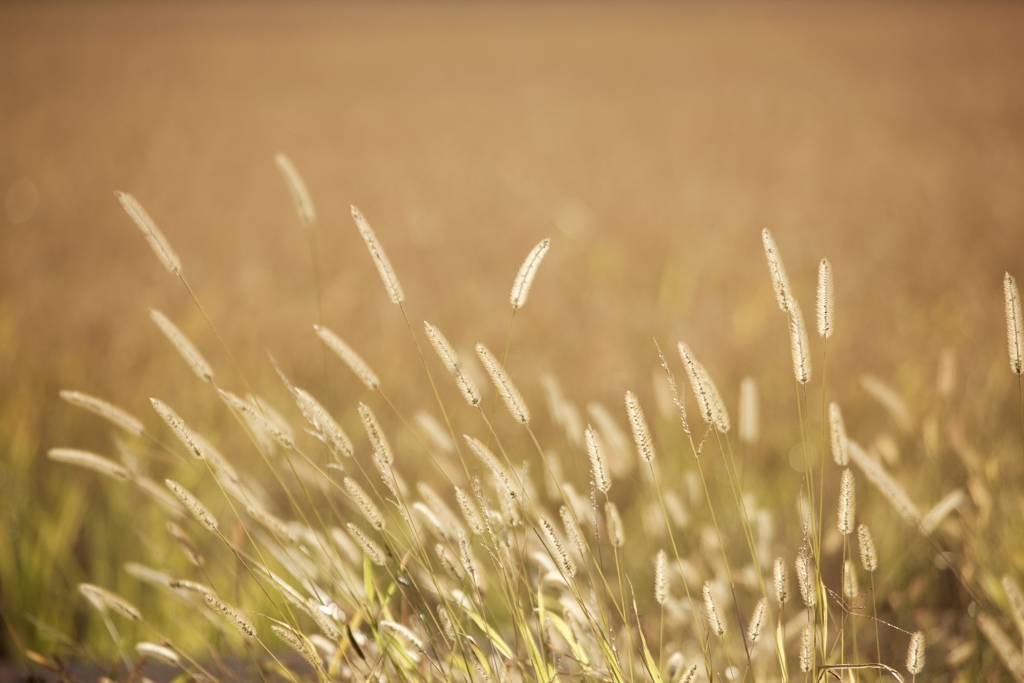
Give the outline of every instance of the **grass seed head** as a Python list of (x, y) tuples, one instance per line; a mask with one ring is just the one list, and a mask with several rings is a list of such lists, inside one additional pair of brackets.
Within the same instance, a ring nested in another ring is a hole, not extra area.
[(766, 258), (768, 265), (773, 287), (779, 307), (785, 313), (789, 313), (793, 302), (790, 285), (777, 246), (769, 229), (765, 227), (762, 231), (762, 240)]
[(131, 478), (131, 473), (127, 468), (113, 461), (99, 455), (83, 450), (64, 448), (52, 448), (47, 455), (50, 460), (83, 468), (120, 481), (126, 481)]
[(476, 349), (478, 355), (498, 393), (515, 420), (523, 425), (530, 422), (530, 413), (525, 403), (523, 396), (512, 382), (502, 364), (490, 351), (484, 344), (478, 342)]
[(141, 435), (145, 432), (143, 423), (126, 411), (102, 399), (76, 391), (62, 390), (59, 397), (74, 406), (93, 413), (126, 431), (136, 435)]
[(638, 454), (645, 462), (650, 463), (654, 460), (655, 453), (653, 441), (647, 421), (636, 395), (630, 391), (625, 394), (625, 403), (627, 415)]
[(213, 378), (213, 369), (198, 349), (170, 319), (158, 310), (150, 309), (150, 316), (153, 321), (182, 357), (200, 380), (210, 382)]
[(119, 191), (114, 193), (124, 210), (140, 230), (155, 254), (165, 268), (174, 275), (181, 277), (181, 263), (180, 259), (154, 221), (135, 198), (129, 194)]
[(517, 310), (525, 304), (538, 269), (550, 246), (550, 239), (544, 239), (533, 248), (524, 261), (516, 275), (510, 295), (510, 300), (513, 310)]
[(873, 537), (868, 527), (863, 523), (858, 526), (858, 541), (861, 563), (865, 571), (872, 573), (878, 569), (878, 558)]
[(314, 325), (314, 330), (321, 339), (350, 369), (364, 384), (371, 392), (379, 389), (380, 383), (377, 376), (363, 359), (346, 343), (336, 334), (322, 325)]
[(856, 501), (855, 480), (852, 472), (848, 467), (842, 471), (841, 479), (837, 518), (837, 524), (839, 532), (844, 536), (853, 532), (856, 513)]
[(827, 258), (822, 258), (819, 265), (817, 288), (817, 322), (818, 334), (826, 340), (832, 336), (834, 329), (834, 285), (831, 265)]
[(455, 381), (465, 400), (472, 406), (477, 406), (480, 402), (480, 395), (477, 388), (469, 376), (464, 372), (456, 352), (446, 337), (433, 325), (425, 321), (424, 325), (427, 336), (436, 353)]
[(918, 631), (912, 634), (908, 648), (906, 662), (907, 672), (915, 676), (923, 671), (925, 662), (925, 652), (926, 646), (925, 635), (922, 631)]
[(723, 637), (726, 632), (725, 623), (719, 611), (710, 586), (710, 582), (705, 582), (702, 589), (705, 615), (708, 624), (708, 628), (719, 637)]
[(1022, 309), (1019, 290), (1015, 278), (1007, 272), (1004, 277), (1004, 293), (1006, 314), (1007, 336), (1008, 349), (1011, 371), (1019, 376), (1024, 372), (1024, 320), (1022, 320)]
[(303, 226), (308, 229), (312, 229), (316, 222), (316, 212), (309, 192), (305, 183), (289, 158), (284, 153), (278, 153), (275, 157), (275, 162), (288, 188)]
[(404, 295), (391, 264), (371, 227), (357, 207), (351, 205), (351, 213), (358, 230), (363, 238), (369, 252), (388, 293), (389, 297), (394, 304), (401, 304), (404, 299)]
[(762, 597), (756, 605), (748, 626), (747, 633), (747, 640), (752, 643), (756, 642), (760, 635), (766, 614), (767, 604), (767, 599)]
[(788, 572), (785, 561), (781, 556), (775, 559), (773, 566), (773, 578), (776, 597), (780, 605), (786, 604), (789, 596), (789, 585)]

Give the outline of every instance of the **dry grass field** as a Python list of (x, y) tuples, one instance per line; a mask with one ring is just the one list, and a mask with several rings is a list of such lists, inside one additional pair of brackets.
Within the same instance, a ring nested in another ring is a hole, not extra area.
[[(0, 7), (0, 537), (1, 655), (22, 662), (27, 650), (112, 660), (118, 651), (75, 587), (85, 581), (146, 601), (120, 570), (124, 561), (155, 563), (174, 544), (143, 530), (143, 522), (162, 531), (161, 514), (96, 477), (46, 460), (50, 447), (81, 447), (117, 458), (107, 427), (58, 399), (59, 389), (77, 389), (111, 400), (157, 428), (149, 397), (163, 398), (243, 468), (263, 467), (215, 393), (198, 384), (149, 319), (148, 308), (163, 310), (198, 345), (233, 392), (253, 390), (282, 412), (292, 404), (267, 355), (337, 412), (349, 434), (362, 434), (355, 406), (366, 394), (339, 361), (326, 358), (312, 325), (321, 320), (309, 241), (273, 157), (286, 152), (305, 179), (319, 214), (314, 250), (320, 271), (323, 323), (343, 336), (375, 369), (400, 415), (435, 405), (402, 314), (389, 301), (348, 210), (355, 203), (373, 225), (407, 293), (404, 307), (421, 341), (420, 320), (435, 322), (464, 356), (480, 341), (499, 352), (510, 328), (509, 286), (525, 255), (544, 236), (552, 242), (527, 304), (515, 317), (506, 363), (540, 421), (547, 419), (540, 376), (554, 373), (571, 401), (605, 403), (629, 434), (621, 396), (633, 389), (651, 417), (668, 469), (686, 461), (670, 406), (665, 410), (655, 337), (684, 377), (674, 346), (683, 339), (707, 367), (734, 412), (742, 377), (754, 377), (762, 395), (760, 446), (743, 451), (746, 492), (775, 511), (779, 535), (800, 538), (792, 450), (801, 442), (785, 316), (777, 311), (761, 243), (761, 227), (771, 227), (811, 329), (818, 261), (827, 256), (835, 273), (837, 332), (829, 341), (826, 400), (842, 403), (848, 430), (888, 466), (924, 511), (957, 488), (966, 499), (933, 544), (891, 524), (885, 501), (859, 481), (859, 495), (886, 553), (905, 556), (877, 596), (902, 629), (929, 633), (929, 681), (1007, 675), (973, 624), (980, 610), (1013, 629), (999, 578), (1024, 574), (1018, 487), (1024, 476), (1016, 379), (1007, 368), (1002, 282), (1004, 272), (1024, 275), (1024, 6), (1010, 3), (247, 3), (2, 3)], [(223, 347), (182, 285), (162, 268), (112, 193), (128, 191), (144, 205), (182, 258), (184, 273), (225, 344)], [(913, 424), (902, 431), (860, 382), (864, 373), (883, 378), (909, 406)], [(803, 414), (816, 442), (822, 430), (822, 385), (810, 385)], [(585, 490), (586, 455), (547, 424), (548, 443), (569, 453)], [(648, 484), (640, 468), (614, 489), (632, 501)], [(882, 656), (903, 671), (907, 635), (900, 634)], [(954, 391), (937, 389), (941, 358), (955, 359)], [(838, 468), (818, 492), (834, 509)], [(400, 425), (379, 399), (371, 403), (389, 429)], [(637, 566), (651, 567), (646, 545)]]

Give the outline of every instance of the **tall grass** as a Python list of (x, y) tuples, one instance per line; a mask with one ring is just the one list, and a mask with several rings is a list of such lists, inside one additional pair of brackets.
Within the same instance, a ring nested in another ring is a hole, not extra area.
[[(176, 352), (196, 375), (195, 394), (221, 401), (231, 420), (220, 428), (245, 435), (248, 452), (216, 450), (222, 435), (201, 433), (163, 401), (153, 399), (154, 415), (134, 415), (104, 399), (69, 391), (63, 398), (117, 429), (120, 460), (68, 448), (51, 450), (49, 457), (102, 487), (103, 497), (148, 510), (127, 519), (138, 524), (133, 562), (115, 575), (81, 576), (78, 595), (103, 625), (84, 642), (66, 641), (31, 659), (60, 672), (58, 651), (101, 661), (117, 676), (137, 675), (151, 659), (212, 679), (279, 676), (288, 680), (384, 680), (548, 681), (565, 676), (608, 681), (667, 681), (908, 680), (945, 667), (983, 670), (999, 659), (1019, 681), (1024, 677), (1020, 644), (1004, 632), (1006, 615), (1024, 638), (1024, 602), (1013, 578), (1022, 557), (988, 542), (1012, 529), (999, 518), (1015, 508), (998, 496), (991, 465), (968, 441), (944, 376), (918, 427), (901, 395), (876, 377), (864, 384), (913, 448), (926, 452), (914, 479), (893, 436), (845, 424), (835, 389), (827, 384), (827, 339), (866, 332), (844, 328), (829, 260), (819, 261), (816, 350), (773, 234), (762, 231), (770, 282), (781, 311), (776, 333), (790, 336), (791, 358), (756, 358), (756, 363), (793, 363), (793, 390), (762, 391), (750, 377), (742, 383), (738, 439), (734, 438), (729, 401), (695, 351), (677, 339), (678, 357), (666, 358), (655, 343), (645, 353), (663, 374), (655, 387), (622, 387), (623, 409), (590, 406), (590, 424), (554, 378), (545, 379), (546, 411), (537, 410), (537, 378), (523, 377), (508, 360), (514, 320), (529, 313), (526, 296), (552, 296), (537, 277), (550, 240), (535, 245), (512, 280), (508, 333), (504, 340), (474, 340), (477, 357), (461, 356), (437, 326), (410, 321), (404, 292), (382, 241), (354, 206), (351, 214), (383, 283), (380, 316), (399, 316), (409, 332), (409, 353), (429, 382), (430, 394), (399, 399), (404, 386), (384, 384), (371, 366), (392, 361), (348, 344), (316, 320), (327, 357), (322, 387), (298, 387), (280, 366), (281, 390), (259, 397), (225, 346), (230, 371), (217, 372), (172, 320), (154, 310), (153, 320), (169, 341), (168, 363)], [(138, 201), (121, 192), (117, 198), (220, 341), (181, 260)], [(954, 609), (955, 629), (914, 616), (921, 586), (941, 585), (929, 572), (951, 577), (943, 603)], [(760, 401), (783, 407), (795, 459), (760, 435)], [(292, 163), (277, 157), (302, 223), (312, 233), (320, 229), (311, 198)], [(754, 453), (784, 473), (770, 491), (752, 475)], [(87, 504), (69, 484), (69, 516)], [(870, 530), (885, 527), (887, 544), (877, 548)], [(923, 477), (937, 483), (923, 495), (912, 482)], [(933, 564), (908, 562), (911, 553), (934, 559)], [(799, 591), (789, 593), (790, 569)]]

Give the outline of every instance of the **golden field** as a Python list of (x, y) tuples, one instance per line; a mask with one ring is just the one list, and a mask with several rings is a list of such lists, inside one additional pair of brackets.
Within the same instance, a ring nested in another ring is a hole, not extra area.
[[(848, 430), (887, 464), (924, 511), (958, 487), (967, 497), (936, 546), (890, 523), (885, 502), (859, 481), (861, 506), (875, 516), (880, 545), (896, 564), (879, 593), (902, 629), (929, 633), (929, 681), (1007, 676), (972, 624), (979, 609), (1012, 626), (999, 578), (1024, 571), (1016, 490), (1024, 473), (1018, 387), (1007, 365), (1002, 280), (1005, 271), (1024, 278), (1024, 7), (1006, 3), (433, 3), (0, 3), (0, 452), (3, 656), (21, 662), (25, 652), (71, 651), (70, 639), (100, 660), (116, 651), (74, 587), (83, 580), (131, 593), (120, 566), (174, 546), (138, 528), (161, 517), (99, 478), (46, 460), (52, 447), (79, 447), (117, 457), (107, 427), (58, 399), (59, 389), (76, 389), (108, 399), (157, 427), (148, 398), (163, 398), (200, 432), (215, 433), (237, 467), (263, 467), (215, 393), (198, 383), (149, 319), (149, 307), (164, 311), (203, 351), (232, 391), (254, 390), (283, 412), (291, 406), (267, 354), (298, 384), (324, 396), (350, 434), (362, 432), (354, 406), (366, 393), (334, 357), (327, 360), (311, 327), (320, 320), (310, 242), (273, 160), (283, 151), (300, 169), (318, 211), (314, 251), (320, 270), (323, 323), (343, 336), (373, 366), (401, 415), (434, 404), (402, 314), (389, 301), (348, 211), (356, 204), (373, 225), (406, 291), (405, 311), (418, 335), (424, 318), (438, 325), (464, 355), (479, 341), (501, 351), (510, 326), (509, 288), (523, 258), (541, 238), (551, 237), (551, 249), (513, 326), (507, 364), (541, 424), (546, 420), (540, 376), (552, 372), (573, 402), (607, 404), (627, 430), (621, 396), (636, 391), (675, 469), (686, 459), (660, 391), (656, 338), (683, 377), (675, 342), (686, 341), (707, 367), (733, 409), (744, 376), (761, 386), (761, 444), (745, 451), (748, 493), (777, 511), (777, 527), (798, 534), (794, 448), (800, 443), (786, 320), (777, 310), (761, 244), (761, 227), (771, 227), (811, 329), (818, 260), (827, 256), (835, 272), (837, 332), (828, 345), (827, 400), (842, 403)], [(182, 285), (162, 268), (112, 193), (128, 191), (148, 210), (183, 259), (183, 272), (233, 357), (228, 355)], [(907, 402), (913, 423), (902, 430), (860, 383), (864, 373), (883, 378)], [(821, 347), (813, 347), (817, 373), (807, 398), (808, 433), (822, 439)], [(587, 456), (571, 439), (551, 438), (584, 480)], [(942, 355), (955, 360), (955, 391), (941, 396), (937, 384)], [(633, 500), (647, 483), (636, 471), (617, 485)], [(947, 553), (960, 578), (935, 564), (936, 547)], [(906, 637), (886, 648), (887, 660), (902, 661)], [(833, 508), (838, 469), (820, 493)], [(400, 427), (380, 400), (371, 404), (389, 427)], [(443, 398), (458, 406), (458, 394), (445, 383)]]

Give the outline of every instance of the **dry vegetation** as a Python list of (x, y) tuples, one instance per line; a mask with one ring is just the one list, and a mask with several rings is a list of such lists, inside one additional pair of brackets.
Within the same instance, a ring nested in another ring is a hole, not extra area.
[[(1, 79), (12, 105), (0, 111), (5, 244), (0, 256), (0, 368), (4, 383), (0, 581), (6, 657), (59, 670), (70, 657), (129, 678), (166, 661), (192, 675), (544, 681), (561, 674), (612, 680), (802, 680), (834, 672), (848, 679), (998, 680), (1024, 674), (1020, 477), (1024, 475), (1024, 424), (1012, 324), (1004, 331), (1004, 270), (1020, 275), (1024, 218), (1019, 27), (1023, 14), (1013, 6), (637, 7), (340, 8), (255, 6), (242, 22), (229, 8), (9, 6), (0, 8)], [(116, 188), (138, 197), (168, 236), (161, 241), (141, 208)]]

